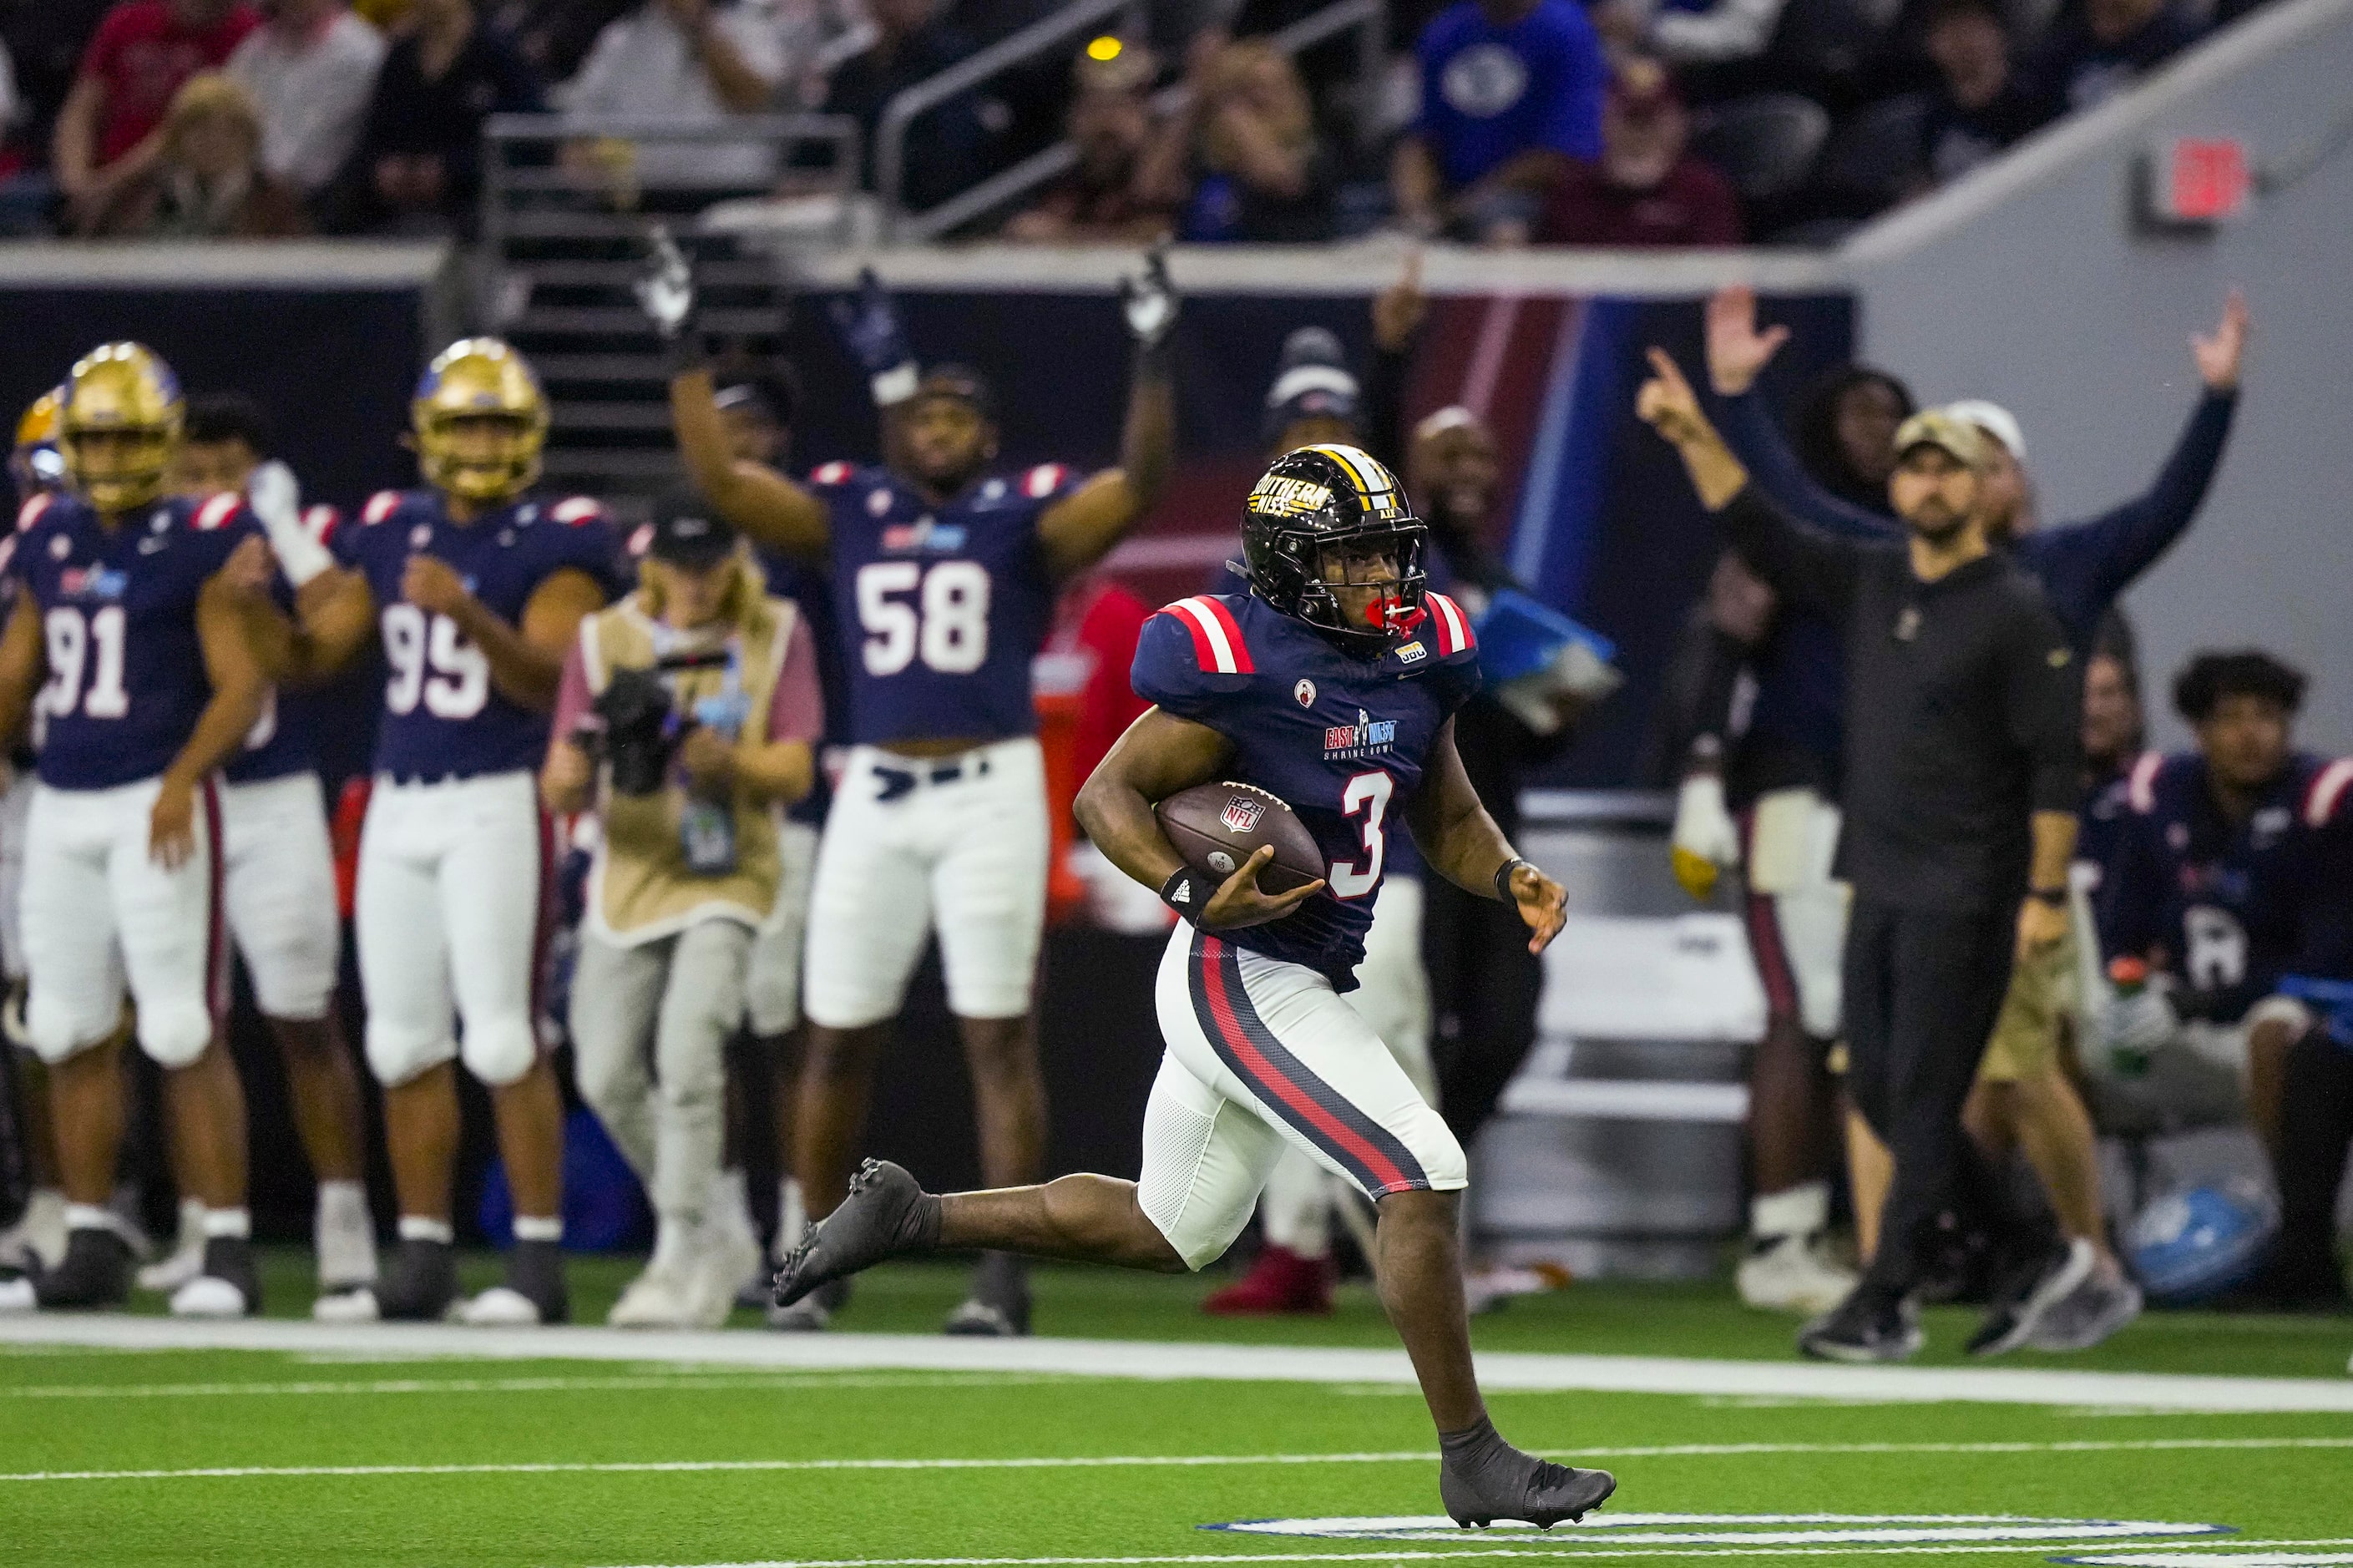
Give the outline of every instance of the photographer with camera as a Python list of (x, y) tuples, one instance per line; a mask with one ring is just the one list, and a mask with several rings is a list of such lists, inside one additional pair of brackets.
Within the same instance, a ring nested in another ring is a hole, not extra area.
[(584, 622), (565, 667), (541, 791), (552, 812), (596, 812), (600, 825), (572, 992), (571, 1025), (581, 1090), (649, 1191), (659, 1221), (653, 1260), (618, 1300), (608, 1321), (621, 1327), (718, 1326), (738, 1286), (760, 1263), (704, 1220), (722, 1152), (724, 1044), (743, 1020), (749, 952), (779, 892), (781, 810), (808, 792), (823, 710), (812, 637), (796, 605), (770, 595), (728, 522), (691, 496), (664, 498), (645, 530), (639, 590)]

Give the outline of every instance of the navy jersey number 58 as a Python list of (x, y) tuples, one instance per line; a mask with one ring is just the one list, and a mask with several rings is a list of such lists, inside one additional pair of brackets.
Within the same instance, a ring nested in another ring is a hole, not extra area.
[(866, 673), (878, 677), (895, 675), (919, 660), (925, 668), (944, 674), (971, 674), (987, 661), (991, 581), (987, 569), (975, 562), (951, 559), (926, 568), (913, 560), (890, 560), (865, 564), (855, 574), (855, 594), (860, 625), (866, 634), (862, 652)]

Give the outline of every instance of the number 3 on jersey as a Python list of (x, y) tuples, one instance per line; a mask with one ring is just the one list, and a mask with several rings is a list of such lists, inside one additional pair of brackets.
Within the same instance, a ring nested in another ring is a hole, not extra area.
[[(867, 673), (881, 678), (902, 672), (920, 656), (924, 667), (944, 674), (969, 674), (980, 669), (987, 656), (990, 579), (985, 567), (969, 561), (945, 561), (926, 571), (912, 560), (873, 563), (860, 569), (854, 583), (860, 622), (867, 636), (861, 649)], [(902, 596), (914, 591), (917, 604), (907, 603)]]
[[(105, 720), (121, 719), (130, 711), (125, 681), (126, 611), (121, 605), (109, 605), (85, 617), (80, 610), (65, 605), (49, 609), (44, 620), (47, 659), (50, 679), (38, 696), (37, 711), (62, 719), (72, 715), (78, 707), (86, 718)], [(86, 691), (83, 684), (86, 672), (90, 676)]]
[(1330, 867), (1329, 886), (1335, 896), (1344, 900), (1356, 900), (1373, 892), (1380, 882), (1386, 856), (1385, 817), (1395, 790), (1394, 777), (1382, 770), (1356, 774), (1346, 782), (1342, 796), (1343, 816), (1363, 819), (1359, 831), (1366, 857), (1362, 862), (1336, 862)]
[(413, 712), (421, 700), (429, 714), (440, 719), (465, 720), (482, 711), (490, 688), (488, 659), (448, 616), (427, 615), (417, 605), (404, 602), (388, 605), (382, 614), (383, 640), (390, 672), (385, 689), (386, 708), (396, 715)]

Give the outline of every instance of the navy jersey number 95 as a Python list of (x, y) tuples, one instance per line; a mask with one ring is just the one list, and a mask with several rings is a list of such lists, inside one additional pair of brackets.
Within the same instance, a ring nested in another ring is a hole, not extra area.
[(1329, 867), (1327, 887), (1282, 920), (1229, 933), (1245, 949), (1322, 971), (1342, 990), (1352, 989), (1377, 892), (1432, 747), (1447, 721), (1479, 688), (1476, 649), (1468, 617), (1447, 597), (1432, 593), (1415, 635), (1373, 659), (1354, 657), (1254, 595), (1203, 595), (1171, 604), (1145, 624), (1133, 668), (1133, 689), (1165, 711), (1217, 731), (1233, 744), (1225, 776), (1265, 789), (1289, 803), (1314, 838)]
[(484, 607), (518, 628), (530, 597), (547, 578), (566, 568), (586, 572), (609, 597), (622, 584), (618, 542), (600, 507), (586, 498), (554, 502), (528, 499), (499, 507), (461, 526), (450, 521), (435, 491), (382, 492), (366, 504), (358, 525), (336, 530), (331, 543), (341, 562), (365, 576), (377, 606), (387, 671), (375, 768), (401, 781), (464, 778), (538, 767), (547, 743), (548, 716), (514, 703), (494, 688), (486, 655), (448, 617), (428, 614), (403, 599), (402, 583), (410, 555), (430, 554), (448, 563)]

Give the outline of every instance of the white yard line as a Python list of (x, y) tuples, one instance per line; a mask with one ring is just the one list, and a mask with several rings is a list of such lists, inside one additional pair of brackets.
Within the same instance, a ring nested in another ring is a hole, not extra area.
[[(30, 1316), (0, 1320), (0, 1346), (58, 1345), (145, 1350), (229, 1349), (314, 1353), (406, 1354), (486, 1360), (574, 1360), (807, 1370), (1048, 1373), (1112, 1378), (1410, 1385), (1413, 1373), (1401, 1350), (1049, 1339), (963, 1339), (946, 1336), (629, 1331), (587, 1327), (489, 1331), (423, 1324), (326, 1325), (283, 1319), (215, 1322), (155, 1317)], [(2298, 1379), (1989, 1368), (1854, 1367), (1806, 1363), (1496, 1352), (1479, 1357), (1481, 1381), (1492, 1390), (1820, 1398), (1909, 1402), (1962, 1402), (2250, 1413), (2353, 1413), (2353, 1379)]]
[[(1497, 1558), (1578, 1559), (1592, 1557), (1728, 1557), (1992, 1553), (2013, 1551), (2039, 1557), (2060, 1552), (2101, 1553), (2103, 1561), (2129, 1564), (2155, 1560), (2109, 1541), (2067, 1544), (2044, 1542), (1822, 1546), (1819, 1547), (1729, 1546), (1716, 1549), (1575, 1546), (1573, 1531), (1555, 1540), (1532, 1539), (1527, 1546), (1425, 1551), (1121, 1556), (961, 1557), (778, 1560), (698, 1564), (642, 1564), (633, 1568), (1165, 1568), (1188, 1564), (1325, 1562), (1437, 1562)], [(2281, 1561), (2271, 1554), (2306, 1547), (2353, 1544), (2353, 1537), (2305, 1541), (2250, 1541), (2226, 1537), (2212, 1553), (2191, 1556), (2180, 1543), (2168, 1543), (2163, 1552), (2176, 1563), (2228, 1564), (2237, 1559), (2223, 1552), (2264, 1553), (2259, 1562)]]
[(1072, 1381), (1050, 1374), (985, 1374), (981, 1373), (846, 1375), (723, 1371), (699, 1374), (676, 1373), (635, 1376), (577, 1377), (440, 1378), (289, 1382), (231, 1382), (129, 1384), (0, 1385), (0, 1399), (132, 1399), (195, 1397), (613, 1392), (735, 1392), (785, 1389), (800, 1391), (967, 1388), (1034, 1385)]
[[(426, 1465), (241, 1466), (104, 1470), (0, 1472), (0, 1483), (453, 1476), (765, 1472), (1032, 1470), (1156, 1468), (1211, 1468), (1430, 1463), (1435, 1455), (1419, 1450), (1310, 1454), (785, 1459), (487, 1463)], [(1551, 1457), (1609, 1460), (1771, 1456), (2055, 1455), (2120, 1452), (2353, 1449), (2353, 1436), (2276, 1436), (2031, 1442), (1690, 1444), (1538, 1450)]]

